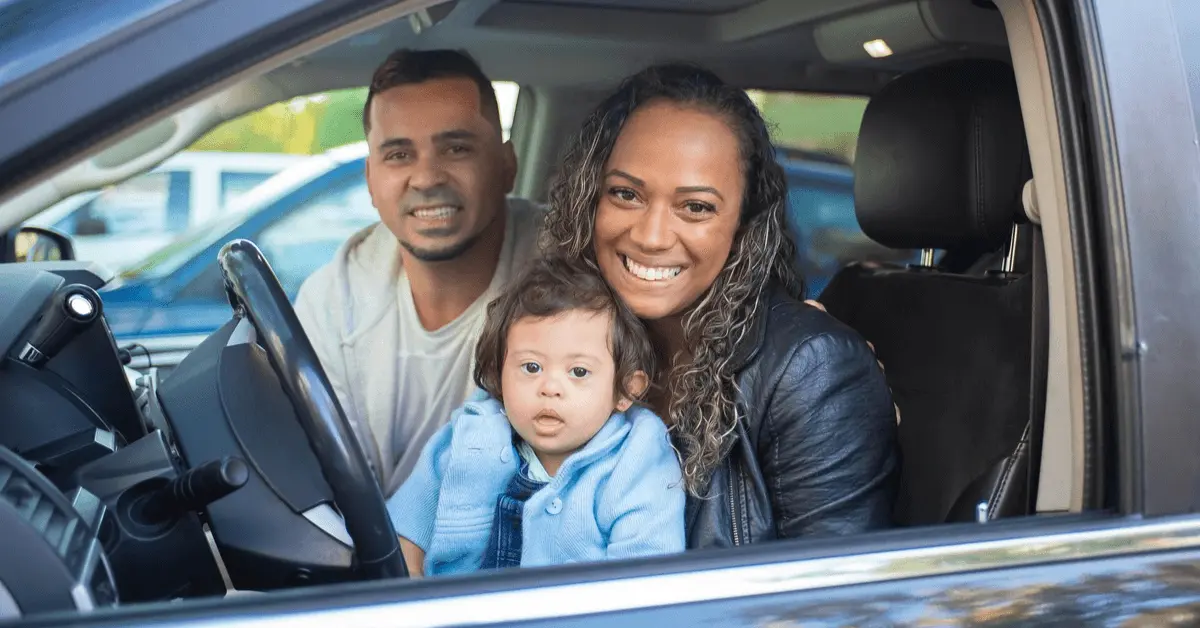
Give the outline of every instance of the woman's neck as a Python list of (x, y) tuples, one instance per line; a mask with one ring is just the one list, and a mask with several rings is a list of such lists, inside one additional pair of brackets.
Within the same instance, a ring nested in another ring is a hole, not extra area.
[(683, 315), (678, 315), (651, 321), (645, 321), (654, 350), (658, 360), (658, 375), (647, 396), (647, 403), (665, 422), (670, 423), (669, 410), (671, 395), (669, 384), (671, 373), (678, 362), (690, 359), (690, 354), (683, 326)]

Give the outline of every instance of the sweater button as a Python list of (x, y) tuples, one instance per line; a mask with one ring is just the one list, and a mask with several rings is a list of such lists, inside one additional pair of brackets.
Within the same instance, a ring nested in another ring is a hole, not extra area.
[(502, 463), (509, 463), (512, 459), (512, 447), (505, 447), (500, 454), (500, 459)]
[(562, 508), (562, 503), (561, 499), (556, 497), (548, 504), (546, 508), (546, 512), (552, 515), (555, 515), (561, 512)]

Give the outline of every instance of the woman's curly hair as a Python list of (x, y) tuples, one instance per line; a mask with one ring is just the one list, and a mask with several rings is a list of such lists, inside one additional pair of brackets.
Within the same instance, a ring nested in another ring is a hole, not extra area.
[(682, 455), (684, 478), (689, 492), (700, 497), (706, 490), (712, 471), (726, 453), (738, 418), (735, 403), (737, 392), (732, 356), (765, 306), (763, 297), (769, 286), (776, 285), (802, 299), (805, 285), (794, 263), (796, 249), (785, 224), (787, 184), (761, 113), (743, 90), (727, 84), (708, 70), (685, 64), (655, 65), (630, 77), (597, 107), (565, 148), (559, 172), (549, 191), (550, 210), (540, 238), (544, 250), (581, 258), (598, 269), (593, 242), (596, 213), (601, 194), (604, 170), (621, 130), (634, 111), (652, 101), (665, 101), (719, 115), (738, 138), (741, 168), (746, 178), (738, 227), (727, 262), (712, 285), (683, 317), (683, 328), (692, 358), (678, 363), (675, 355), (661, 363), (671, 366), (667, 379), (670, 397), (667, 421)]

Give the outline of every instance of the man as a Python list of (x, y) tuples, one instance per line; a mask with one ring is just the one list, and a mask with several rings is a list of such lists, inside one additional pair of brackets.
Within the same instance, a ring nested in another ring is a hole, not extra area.
[(302, 285), (295, 308), (386, 496), (392, 494), (410, 473), (426, 442), (472, 391), (473, 350), (482, 328), (487, 304), (525, 262), (535, 254), (540, 210), (527, 202), (508, 198), (518, 166), (511, 144), (504, 141), (493, 85), (471, 58), (456, 51), (400, 51), (392, 53), (374, 73), (362, 117), (369, 147), (365, 173), (370, 195), (382, 221), (352, 236), (329, 263), (316, 272)]

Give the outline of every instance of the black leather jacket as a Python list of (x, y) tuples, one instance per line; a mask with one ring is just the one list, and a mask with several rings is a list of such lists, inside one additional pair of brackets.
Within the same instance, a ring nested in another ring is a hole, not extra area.
[(737, 400), (739, 419), (733, 448), (714, 472), (706, 499), (688, 498), (686, 517), (688, 548), (725, 547), (782, 538), (855, 533), (889, 526), (899, 471), (895, 413), (888, 385), (871, 349), (857, 333), (829, 315), (775, 290), (767, 297), (768, 309), (757, 318), (735, 358), (741, 395)]

